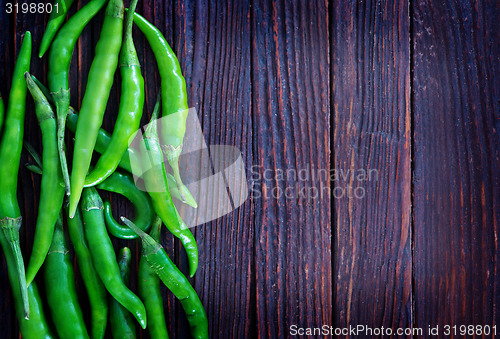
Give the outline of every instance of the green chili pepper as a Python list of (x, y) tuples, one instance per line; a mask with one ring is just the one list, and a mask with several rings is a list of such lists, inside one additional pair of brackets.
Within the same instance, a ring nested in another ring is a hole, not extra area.
[(83, 223), (79, 209), (77, 209), (74, 218), (67, 218), (69, 236), (74, 248), (79, 269), (88, 294), (90, 306), (91, 320), (91, 327), (90, 334), (93, 339), (101, 339), (104, 337), (107, 323), (108, 307), (106, 290), (94, 267), (91, 256), (84, 233), (84, 228)]
[(4, 102), (3, 101), (2, 95), (0, 92), (0, 135), (1, 137), (1, 133), (3, 125), (5, 112)]
[(103, 204), (101, 199), (95, 188), (91, 187), (83, 190), (81, 207), (83, 219), (85, 226), (85, 233), (92, 259), (95, 269), (108, 292), (129, 311), (136, 317), (142, 328), (146, 328), (146, 312), (143, 304), (137, 296), (127, 288), (121, 279), (118, 265), (115, 259), (115, 255), (111, 241), (108, 235), (104, 221), (103, 210)]
[[(132, 158), (138, 164), (139, 154), (134, 148), (128, 147), (125, 153), (122, 157), (118, 166), (127, 172), (132, 173), (131, 160)], [(110, 141), (111, 137), (108, 132), (101, 128), (98, 133), (94, 150), (97, 152), (102, 154), (106, 149)], [(166, 173), (168, 185), (171, 195), (180, 201), (181, 199), (179, 192), (177, 189), (177, 185), (174, 178), (170, 173)], [(78, 115), (71, 106), (70, 106), (67, 122), (69, 128), (72, 132), (76, 131), (76, 127), (78, 119)]]
[(134, 21), (147, 39), (151, 47), (156, 58), (161, 79), (162, 105), (163, 117), (170, 115), (168, 122), (162, 123), (161, 129), (162, 149), (172, 169), (182, 200), (191, 206), (196, 207), (196, 202), (189, 191), (182, 182), (179, 171), (179, 158), (182, 151), (183, 140), (185, 132), (188, 112), (186, 85), (179, 62), (177, 58), (160, 31), (139, 14), (134, 13)]
[[(109, 144), (111, 139), (111, 135), (106, 131), (100, 127), (98, 134), (94, 150), (100, 154), (104, 153), (107, 148)], [(129, 147), (125, 152), (122, 157), (120, 162), (118, 166), (132, 174), (132, 171), (130, 161), (130, 155), (132, 155), (136, 160), (138, 156), (137, 153), (134, 149)], [(68, 116), (67, 120), (68, 128), (74, 133), (76, 129), (79, 117), (72, 107), (70, 107)]]
[(26, 272), (26, 280), (28, 285), (32, 282), (43, 263), (46, 257), (50, 247), (55, 225), (64, 200), (64, 186), (61, 186), (62, 182), (62, 176), (57, 147), (57, 139), (56, 135), (57, 131), (55, 116), (49, 103), (41, 91), (34, 82), (27, 72), (25, 75), (28, 88), (34, 100), (36, 113), (42, 133), (43, 154), (43, 169), (39, 207), (39, 213), (37, 219), (32, 252)]
[(39, 58), (42, 58), (45, 53), (48, 49), (59, 28), (63, 25), (67, 12), (74, 0), (55, 0), (55, 5), (54, 3), (53, 9), (50, 15), (48, 23), (40, 44)]
[[(14, 300), (14, 304), (18, 320), (19, 320), (21, 335), (23, 339), (49, 339), (54, 338), (52, 334), (46, 319), (41, 299), (35, 281), (27, 288), (30, 313), (29, 321), (25, 317), (24, 304), (22, 299), (20, 287), (19, 286), (16, 259), (9, 243), (2, 232), (0, 232), (0, 243), (4, 252), (7, 265), (9, 279)], [(1, 223), (6, 221), (0, 221)]]
[[(136, 338), (136, 332), (135, 323), (132, 316), (120, 303), (113, 299), (110, 302), (110, 322), (113, 338), (118, 339), (129, 339)], [(124, 284), (129, 285), (129, 280), (131, 253), (129, 247), (125, 247), (120, 250), (118, 261), (121, 277)]]
[(147, 234), (138, 228), (126, 218), (122, 217), (122, 221), (136, 232), (141, 237), (142, 245), (142, 254), (155, 272), (167, 287), (179, 300), (185, 312), (191, 329), (191, 333), (194, 338), (208, 338), (208, 321), (202, 304), (197, 294), (187, 279), (172, 262), (160, 244)]
[[(158, 110), (156, 106), (151, 118), (151, 122), (147, 125), (141, 145), (142, 163), (145, 170), (143, 176), (146, 189), (151, 198), (152, 204), (155, 211), (172, 234), (181, 240), (187, 254), (190, 267), (190, 277), (195, 274), (198, 264), (198, 252), (195, 238), (179, 216), (171, 198), (166, 178), (164, 163), (157, 132), (157, 123), (156, 114)], [(159, 100), (156, 105), (159, 106)]]
[[(74, 248), (83, 281), (86, 287), (89, 298), (91, 309), (91, 330), (92, 338), (103, 338), (106, 330), (108, 309), (107, 300), (107, 295), (106, 290), (101, 281), (94, 268), (89, 250), (87, 246), (86, 240), (84, 235), (83, 224), (79, 210), (77, 209), (74, 219), (68, 218), (68, 227), (70, 238)], [(25, 146), (34, 159), (37, 165), (30, 168), (36, 167), (41, 175), (42, 173), (42, 161), (32, 146), (26, 143)], [(58, 159), (57, 154), (54, 158)]]
[(41, 83), (42, 82), (38, 80), (35, 75), (31, 74), (31, 77), (32, 79), (41, 91), (45, 97), (51, 105), (55, 105), (55, 102), (52, 96), (52, 95), (46, 86)]
[(47, 299), (54, 323), (58, 334), (61, 338), (89, 338), (85, 325), (82, 311), (79, 304), (75, 283), (75, 279), (72, 264), (63, 229), (62, 216), (59, 216), (55, 228), (51, 246), (45, 262), (44, 269), (45, 286), (47, 295)]
[(0, 145), (0, 212), (1, 228), (14, 256), (17, 270), (18, 282), (24, 306), (25, 319), (29, 317), (29, 306), (27, 286), (26, 284), (24, 263), (19, 242), (19, 229), (21, 225), (21, 216), (17, 196), (17, 188), (18, 174), (24, 134), (24, 124), (27, 90), (24, 73), (29, 71), (32, 46), (31, 34), (28, 30), (24, 36), (17, 60), (14, 70), (5, 123), (5, 127)]
[(95, 57), (93, 61), (89, 72), (86, 91), (82, 101), (75, 137), (72, 172), (70, 181), (71, 191), (69, 202), (70, 217), (73, 217), (79, 202), (87, 173), (89, 169), (93, 151), (99, 130), (103, 121), (103, 117), (113, 81), (114, 74), (117, 67), (122, 38), (124, 6), (122, 0), (110, 0), (106, 9), (106, 13), (102, 28), (101, 35), (96, 47)]
[[(153, 269), (146, 260), (144, 256), (141, 256), (139, 263), (138, 274), (138, 287), (139, 295), (144, 303), (146, 309), (148, 320), (148, 330), (152, 339), (169, 339), (166, 323), (162, 296), (160, 289), (160, 280)], [(160, 243), (161, 219), (156, 216), (150, 231), (150, 235), (156, 242)]]
[(134, 45), (132, 35), (133, 14), (138, 0), (133, 0), (130, 4), (130, 10), (125, 22), (125, 34), (120, 56), (121, 88), (121, 96), (118, 114), (113, 134), (107, 148), (99, 159), (94, 168), (87, 176), (85, 180), (85, 187), (93, 186), (101, 182), (115, 170), (128, 146), (128, 142), (131, 136), (138, 130), (143, 111), (144, 95), (144, 80), (141, 74), (140, 65)]
[[(139, 190), (135, 184), (132, 176), (120, 173), (116, 171), (97, 186), (97, 188), (123, 195), (130, 200), (135, 207), (136, 213), (136, 217), (134, 223), (142, 230), (147, 231), (151, 225), (153, 214), (150, 198), (145, 192)], [(113, 218), (110, 201), (104, 201), (104, 213), (107, 227), (109, 232), (116, 237), (123, 239), (132, 239), (137, 238), (137, 234), (127, 227), (121, 225)]]
[(49, 67), (48, 78), (49, 86), (56, 104), (56, 110), (58, 130), (57, 133), (59, 154), (65, 186), (66, 186), (66, 194), (70, 194), (70, 182), (64, 146), (64, 139), (66, 119), (68, 112), (70, 100), (69, 89), (69, 82), (68, 77), (70, 64), (75, 44), (81, 33), (88, 23), (108, 0), (92, 0), (76, 13), (66, 22), (58, 33), (52, 44), (49, 54)]

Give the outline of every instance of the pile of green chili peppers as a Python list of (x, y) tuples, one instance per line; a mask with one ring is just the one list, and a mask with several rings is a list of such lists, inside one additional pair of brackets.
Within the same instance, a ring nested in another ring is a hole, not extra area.
[[(192, 207), (197, 208), (196, 201), (182, 182), (179, 163), (186, 128), (187, 106), (186, 84), (177, 58), (160, 31), (135, 11), (138, 0), (131, 0), (127, 10), (122, 0), (91, 0), (66, 20), (67, 13), (74, 0), (55, 0), (62, 12), (51, 16), (39, 45), (39, 58), (48, 52), (48, 88), (30, 73), (30, 67), (33, 42), (29, 31), (24, 34), (14, 70), (10, 94), (6, 106), (0, 93), (0, 244), (4, 253), (17, 316), (22, 338), (103, 338), (108, 331), (115, 338), (136, 338), (138, 325), (148, 330), (151, 338), (168, 338), (163, 299), (160, 289), (161, 282), (178, 298), (188, 321), (192, 338), (208, 338), (208, 323), (202, 302), (186, 277), (172, 262), (161, 245), (162, 223), (181, 242), (187, 254), (190, 277), (194, 276), (198, 265), (198, 251), (195, 238), (182, 219), (173, 202), (175, 198)], [(32, 171), (41, 175), (39, 211), (36, 222), (28, 231), (34, 233), (31, 255), (25, 262), (19, 239), (22, 217), (17, 198), (18, 178), (24, 134), (24, 120), (28, 91), (33, 99), (41, 133), (42, 145), (23, 144), (35, 162), (26, 166)], [(103, 9), (104, 17), (79, 112), (70, 107), (69, 69), (74, 48), (84, 28)], [(145, 84), (132, 35), (134, 22), (149, 42), (156, 59), (161, 80), (161, 89), (150, 121), (141, 137), (140, 150), (129, 147), (129, 141), (139, 129), (144, 107)], [(121, 97), (113, 133), (106, 132), (101, 127), (117, 67), (121, 76)], [(123, 196), (135, 206), (134, 218), (120, 217), (120, 222), (112, 216), (111, 201), (102, 200), (98, 190), (112, 192)], [(111, 237), (142, 242), (142, 252), (136, 273), (130, 264), (133, 255), (127, 246), (116, 255)], [(90, 316), (84, 317), (76, 287), (74, 268), (69, 248), (73, 248), (79, 273), (87, 292)], [(132, 161), (140, 165), (146, 191), (138, 189), (132, 175)], [(131, 273), (138, 276), (137, 294), (128, 286)], [(74, 134), (74, 144), (71, 149), (65, 139), (67, 126)], [(168, 117), (169, 123), (158, 127), (156, 122), (160, 115), (161, 106), (161, 117)], [(67, 162), (66, 150), (72, 150), (73, 157), (71, 165)], [(36, 287), (39, 279), (43, 281), (43, 290)], [(43, 149), (41, 157), (34, 148)]]

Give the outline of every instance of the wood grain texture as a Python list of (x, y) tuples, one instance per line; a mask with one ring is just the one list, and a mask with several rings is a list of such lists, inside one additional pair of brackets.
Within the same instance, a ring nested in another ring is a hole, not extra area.
[[(334, 203), (334, 215), (332, 222), (336, 227), (334, 245), (334, 298), (335, 302), (334, 323), (336, 327), (367, 325), (371, 327), (409, 327), (411, 323), (411, 233), (410, 226), (411, 204), (411, 125), (409, 100), (410, 92), (409, 23), (408, 1), (366, 2), (334, 1), (332, 11), (332, 44), (334, 123), (333, 137), (334, 167), (339, 177), (332, 184)], [(362, 170), (373, 175), (365, 177), (359, 176)]]
[[(196, 108), (207, 145), (232, 145), (241, 150), (251, 196), (242, 206), (221, 218), (192, 229), (199, 245), (200, 265), (196, 277), (190, 280), (206, 308), (211, 338), (286, 338), (292, 325), (304, 327), (363, 325), (394, 328), (473, 324), (499, 325), (500, 285), (500, 255), (497, 236), (500, 213), (500, 3), (493, 1), (360, 1), (254, 0), (232, 1), (185, 0), (163, 1), (140, 1), (137, 10), (161, 30), (178, 57), (186, 80), (190, 107)], [(24, 30), (31, 29), (36, 52), (49, 15), (9, 15), (0, 11), (0, 92), (7, 98), (14, 64)], [(84, 31), (75, 49), (70, 72), (71, 104), (79, 109), (104, 16), (101, 11)], [(40, 178), (20, 166), (19, 198), (24, 219), (21, 237), (26, 258), (30, 253), (39, 200)], [(147, 88), (143, 124), (149, 120), (160, 82), (153, 53), (141, 32), (134, 28), (135, 41)], [(3, 258), (0, 267), (0, 338), (14, 338), (19, 336)], [(171, 338), (185, 338), (189, 327), (180, 305), (166, 288), (162, 290)], [(179, 241), (165, 231), (162, 242), (172, 259), (186, 273), (188, 267), (185, 253)], [(31, 98), (26, 115), (26, 139), (41, 151), (41, 138)], [(120, 78), (117, 72), (103, 126), (112, 131), (120, 97)], [(130, 204), (117, 195), (102, 193), (113, 202), (115, 216), (132, 214)], [(33, 56), (31, 71), (46, 83), (47, 61)], [(136, 270), (140, 251), (137, 242), (113, 239), (116, 251), (127, 244), (134, 252), (132, 265)], [(84, 313), (88, 314), (87, 297), (77, 269), (77, 284)], [(82, 0), (70, 10), (70, 15), (89, 1)], [(136, 290), (136, 277), (131, 274), (131, 287)], [(32, 160), (23, 153), (21, 165)], [(149, 338), (147, 331), (140, 331), (139, 338)], [(72, 134), (67, 134), (68, 145), (72, 145)]]
[[(286, 337), (292, 324), (302, 327), (317, 327), (323, 324), (332, 324), (331, 268), (330, 188), (328, 180), (319, 176), (319, 172), (330, 169), (329, 114), (328, 14), (326, 2), (300, 1), (256, 1), (253, 5), (251, 14), (253, 37), (252, 41), (253, 131), (253, 146), (258, 173), (267, 176), (257, 181), (262, 197), (254, 200), (255, 250), (257, 324), (258, 336), (263, 338)], [(292, 172), (308, 171), (314, 175), (302, 180), (289, 175), (280, 180), (279, 171)], [(296, 193), (292, 193), (288, 199), (283, 193), (288, 188), (294, 188)], [(317, 190), (317, 197), (312, 192), (313, 188)], [(300, 194), (305, 190), (310, 193)]]
[[(249, 14), (250, 2), (177, 1), (174, 5), (174, 45), (186, 78), (189, 102), (189, 107), (196, 108), (199, 119), (207, 145), (233, 145), (241, 150), (248, 172), (253, 160), (252, 147), (252, 86), (250, 76), (250, 31)], [(255, 332), (255, 297), (251, 292), (255, 283), (253, 261), (254, 244), (253, 207), (251, 202), (247, 201), (238, 209), (219, 219), (194, 228), (200, 252), (200, 269), (194, 279), (194, 284), (204, 305), (208, 316), (210, 336), (214, 338), (246, 337)]]
[(499, 306), (500, 298), (500, 252), (498, 241), (500, 206), (500, 156), (499, 152), (500, 102), (500, 47), (500, 3), (496, 1), (415, 1), (413, 8), (413, 86), (414, 96), (413, 111), (414, 119), (414, 213), (415, 235), (414, 252), (415, 306), (415, 324), (419, 326), (436, 325), (498, 325), (500, 320)]
[[(254, 183), (251, 177), (253, 165), (272, 170), (329, 169), (329, 60), (328, 15), (326, 1), (316, 4), (305, 1), (273, 3), (245, 1), (241, 2), (179, 1), (139, 2), (138, 11), (161, 30), (178, 56), (187, 83), (189, 106), (196, 108), (207, 144), (231, 145), (240, 149), (245, 163), (249, 185)], [(208, 315), (210, 335), (214, 338), (285, 337), (291, 324), (315, 326), (332, 322), (330, 197), (326, 194), (318, 200), (253, 197), (231, 213), (219, 219), (193, 229), (199, 245), (200, 264), (197, 274), (191, 281), (200, 296)], [(85, 92), (87, 78), (104, 16), (101, 11), (84, 31), (76, 46), (70, 70), (71, 104), (78, 109)], [(33, 24), (28, 16), (6, 17), (2, 12), (2, 23), (7, 23), (8, 30), (2, 30), (1, 56), (3, 63), (2, 74), (9, 80), (0, 85), (3, 93), (8, 93), (11, 74), (21, 35), (27, 29), (34, 31), (34, 50), (37, 50), (48, 16), (38, 16)], [(147, 42), (138, 30), (134, 28), (134, 37), (146, 84), (145, 112), (141, 122), (147, 123), (155, 102), (160, 81), (154, 56)], [(26, 220), (23, 230), (23, 246), (31, 247), (38, 203), (40, 178), (22, 167), (19, 194)], [(180, 305), (165, 288), (163, 292), (171, 338), (185, 338), (188, 331), (188, 325)], [(10, 338), (19, 335), (8, 284), (0, 282), (1, 312), (0, 336)], [(113, 130), (120, 95), (120, 79), (117, 71), (103, 125), (106, 130)], [(169, 234), (164, 236), (163, 244), (176, 264), (186, 273), (188, 267), (185, 254), (179, 242)], [(282, 188), (298, 184), (300, 188), (324, 185), (329, 192), (328, 183), (311, 180), (302, 182), (254, 180), (269, 191), (276, 186)], [(31, 102), (26, 121), (27, 138), (41, 152), (40, 135)], [(114, 216), (130, 215), (130, 205), (118, 196), (103, 192), (102, 197), (112, 199)], [(125, 245), (131, 247), (133, 254), (132, 267), (137, 267), (139, 248), (135, 242), (112, 239), (116, 250)], [(33, 57), (33, 73), (46, 83), (47, 61)], [(77, 281), (82, 309), (88, 315), (88, 305), (84, 285)], [(70, 15), (89, 1), (78, 1)], [(131, 275), (132, 290), (136, 288), (136, 277)], [(147, 331), (140, 331), (140, 338), (149, 338)], [(5, 277), (5, 265), (1, 264), (0, 273)], [(72, 145), (72, 135), (67, 133), (68, 144)], [(23, 155), (23, 163), (32, 159)]]

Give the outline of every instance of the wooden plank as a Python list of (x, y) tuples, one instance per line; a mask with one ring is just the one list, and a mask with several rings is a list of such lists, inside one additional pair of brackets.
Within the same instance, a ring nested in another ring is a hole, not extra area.
[[(251, 100), (252, 88), (250, 72), (251, 63), (250, 24), (250, 1), (231, 2), (213, 1), (177, 1), (174, 6), (174, 49), (177, 54), (186, 79), (189, 106), (196, 109), (207, 145), (231, 145), (241, 149), (248, 174), (253, 161)], [(254, 230), (252, 224), (254, 208), (250, 200), (240, 207), (224, 217), (192, 229), (197, 239), (200, 256), (200, 264), (198, 272), (192, 281), (205, 307), (209, 322), (209, 333), (212, 338), (251, 337), (255, 330), (255, 296), (252, 292), (255, 284), (254, 253)], [(184, 318), (176, 315), (174, 319), (178, 322)], [(187, 328), (184, 322), (179, 324), (179, 328)]]
[[(252, 142), (254, 166), (252, 184), (254, 184), (253, 215), (255, 250), (254, 260), (256, 289), (257, 337), (266, 338), (281, 338), (290, 335), (290, 326), (313, 327), (332, 323), (331, 257), (330, 188), (328, 179), (319, 175), (330, 170), (330, 134), (328, 13), (326, 1), (278, 1), (274, 2), (255, 0), (252, 5), (251, 12), (252, 39), (251, 43), (253, 100), (252, 105)], [(295, 176), (302, 169), (303, 180)], [(316, 175), (306, 176), (306, 170)], [(315, 188), (317, 196), (312, 193)]]
[(338, 176), (332, 184), (334, 203), (335, 242), (334, 246), (335, 326), (340, 328), (365, 324), (371, 328), (380, 327), (402, 328), (411, 326), (411, 233), (410, 226), (411, 204), (411, 149), (409, 28), (408, 1), (366, 2), (337, 1), (333, 3), (332, 53), (333, 75), (334, 129), (333, 135), (334, 167)]
[(415, 232), (414, 254), (415, 286), (415, 324), (422, 327), (452, 325), (498, 325), (500, 318), (499, 308), (500, 302), (500, 251), (497, 237), (500, 217), (500, 153), (499, 149), (500, 83), (500, 3), (496, 1), (415, 1), (413, 8), (413, 69), (415, 158), (414, 163), (414, 210)]
[[(270, 7), (268, 3), (235, 2), (226, 4), (200, 1), (179, 1), (171, 3), (142, 3), (139, 11), (160, 28), (178, 55), (187, 81), (190, 107), (196, 107), (208, 144), (226, 144), (241, 148), (249, 180), (254, 165), (258, 166), (257, 172), (266, 169), (299, 170), (308, 168), (313, 171), (329, 170), (329, 111), (328, 16), (326, 3), (280, 3)], [(328, 193), (314, 201), (300, 196), (292, 199), (252, 198), (229, 215), (194, 229), (200, 248), (200, 269), (192, 281), (206, 308), (212, 337), (286, 336), (290, 325), (313, 326), (332, 323), (330, 200)], [(91, 64), (103, 17), (101, 12), (85, 31), (75, 51), (70, 72), (71, 103), (78, 108), (85, 92), (86, 77)], [(144, 123), (152, 110), (159, 82), (152, 53), (143, 39), (137, 38), (137, 45), (148, 88)], [(20, 193), (24, 212), (30, 224), (35, 224), (40, 179), (23, 168)], [(278, 182), (257, 179), (263, 193), (277, 187), (320, 188), (323, 184), (329, 193), (330, 186), (326, 179), (312, 178), (304, 181), (289, 179)], [(177, 303), (169, 292), (166, 303), (172, 337), (183, 337), (189, 329)], [(2, 313), (10, 316), (1, 331), (7, 337), (16, 337), (18, 330), (11, 303), (2, 302)], [(184, 271), (187, 266), (184, 253), (176, 240), (169, 236), (162, 242)], [(118, 88), (115, 83), (103, 126), (111, 131), (119, 100)], [(128, 214), (129, 206), (110, 195), (115, 204), (114, 215)], [(45, 82), (46, 60), (35, 60), (35, 70)], [(3, 46), (0, 54), (12, 62), (15, 48)], [(137, 244), (114, 239), (115, 249), (128, 244), (137, 253)], [(23, 232), (24, 246), (31, 247), (33, 233)], [(31, 131), (38, 130), (33, 113), (26, 125)], [(39, 17), (37, 24), (40, 39), (46, 18)], [(7, 35), (14, 38), (18, 26), (12, 25)], [(39, 132), (27, 137), (33, 142), (40, 140)], [(83, 309), (88, 310), (85, 293), (81, 293)], [(8, 286), (1, 285), (3, 294), (8, 295)], [(137, 282), (132, 275), (132, 289)], [(79, 284), (79, 292), (85, 291), (83, 285)], [(138, 264), (135, 254), (133, 265)], [(140, 336), (149, 336), (143, 331)]]

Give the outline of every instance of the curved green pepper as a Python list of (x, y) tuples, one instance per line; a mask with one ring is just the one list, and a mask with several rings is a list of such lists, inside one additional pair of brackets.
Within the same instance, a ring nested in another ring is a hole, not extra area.
[[(135, 184), (132, 176), (120, 173), (116, 171), (96, 187), (98, 188), (123, 195), (131, 201), (135, 208), (136, 212), (136, 216), (134, 223), (142, 230), (147, 231), (151, 225), (151, 223), (153, 216), (153, 211), (150, 198), (145, 192), (139, 190)], [(106, 200), (104, 203), (104, 214), (108, 231), (114, 236), (123, 239), (132, 239), (137, 238), (137, 234), (127, 227), (121, 225), (113, 218), (111, 206), (110, 202)]]
[(109, 293), (128, 310), (136, 317), (142, 328), (146, 328), (146, 311), (142, 302), (122, 281), (118, 265), (115, 259), (115, 255), (111, 241), (108, 235), (104, 221), (103, 210), (103, 204), (101, 198), (94, 187), (83, 189), (82, 201), (81, 206), (83, 219), (85, 226), (85, 233), (95, 269)]
[(55, 225), (57, 221), (64, 199), (64, 186), (60, 186), (63, 182), (57, 147), (57, 126), (54, 114), (49, 103), (29, 74), (26, 74), (26, 82), (29, 89), (35, 102), (35, 110), (42, 133), (43, 156), (43, 171), (42, 175), (40, 199), (32, 252), (26, 272), (26, 279), (28, 285), (32, 282), (43, 263), (46, 257), (50, 247)]
[(21, 215), (17, 198), (17, 194), (18, 174), (24, 134), (24, 126), (26, 103), (27, 87), (24, 74), (29, 71), (32, 46), (31, 34), (29, 31), (25, 33), (14, 70), (5, 123), (5, 127), (0, 145), (0, 211), (1, 229), (7, 241), (10, 245), (12, 253), (15, 259), (19, 287), (24, 305), (24, 318), (29, 318), (29, 307), (28, 292), (25, 277), (25, 268), (19, 242), (19, 229), (21, 225)]

